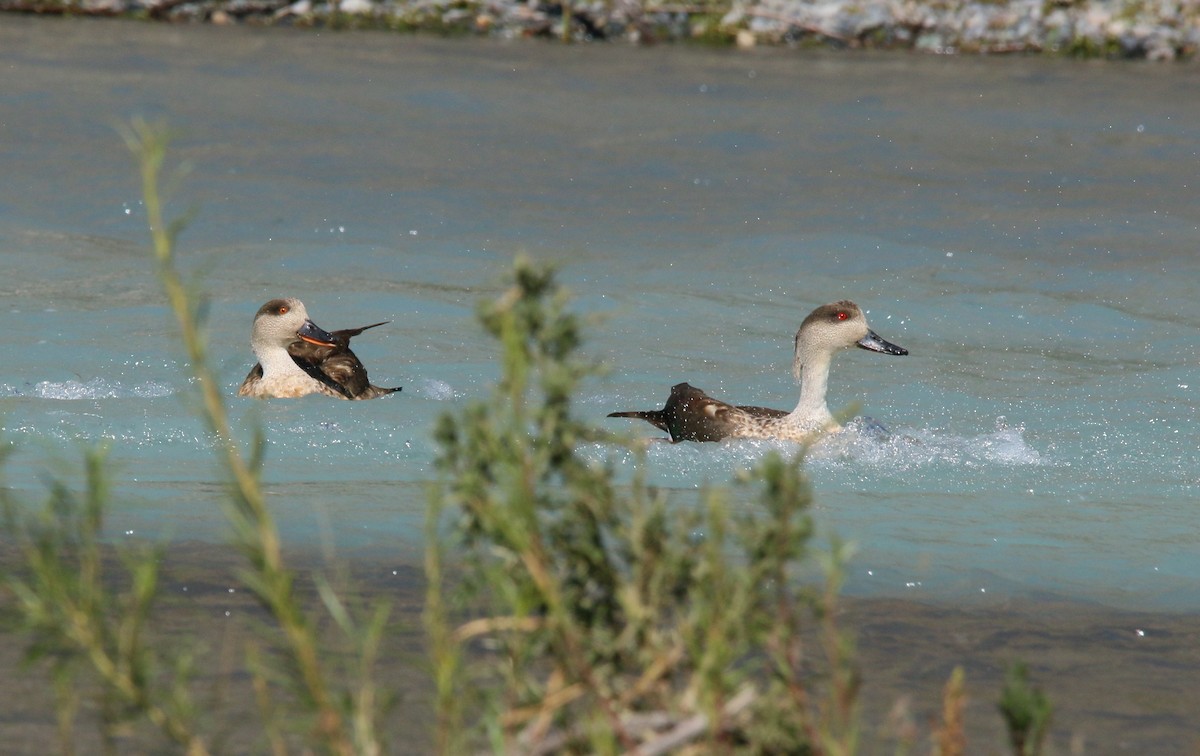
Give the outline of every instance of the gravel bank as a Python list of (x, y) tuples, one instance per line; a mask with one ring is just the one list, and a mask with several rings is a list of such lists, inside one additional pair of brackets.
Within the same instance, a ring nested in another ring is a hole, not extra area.
[[(854, 48), (906, 49), (937, 54), (1038, 53), (1094, 57), (1160, 60), (1195, 59), (1200, 45), (1200, 0), (825, 0), (734, 0), (730, 2), (662, 3), (615, 0), (574, 3), (495, 0), (148, 0), (0, 0), (0, 12), (113, 16), (184, 22), (283, 24), (346, 28), (384, 28), (404, 31), (512, 37), (536, 36), (577, 41), (605, 41), (641, 44), (687, 40), (740, 46), (779, 45)], [(564, 30), (564, 11), (571, 21)]]

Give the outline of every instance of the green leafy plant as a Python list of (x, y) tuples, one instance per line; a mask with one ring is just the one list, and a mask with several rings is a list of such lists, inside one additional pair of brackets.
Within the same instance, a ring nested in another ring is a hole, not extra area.
[[(452, 545), (436, 553), (462, 553), (460, 614), (479, 614), (450, 630), (445, 607), (438, 611), (433, 644), (444, 649), (450, 638), (472, 648), (471, 680), (461, 670), (462, 650), (444, 657), (458, 672), (438, 676), (450, 687), (488, 691), (479, 705), (490, 714), (482, 733), (496, 750), (539, 753), (584, 751), (662, 753), (690, 743), (719, 749), (804, 750), (815, 753), (852, 753), (857, 739), (857, 679), (848, 642), (836, 626), (834, 606), (842, 551), (830, 556), (828, 591), (806, 589), (796, 578), (812, 534), (809, 488), (801, 471), (802, 460), (772, 455), (741, 487), (759, 486), (759, 508), (734, 513), (725, 490), (709, 490), (700, 507), (678, 507), (646, 485), (640, 473), (627, 488), (615, 485), (613, 470), (580, 454), (581, 447), (598, 442), (622, 443), (576, 419), (570, 405), (579, 383), (596, 368), (577, 354), (581, 330), (550, 270), (519, 259), (508, 291), (481, 310), (480, 321), (500, 345), (503, 372), (491, 398), (442, 417), (438, 425), (440, 493), (433, 498), (434, 519), (450, 529)], [(461, 695), (441, 694), (443, 727), (454, 730), (461, 720)], [(823, 641), (823, 652), (810, 655), (803, 636), (808, 619)], [(438, 591), (442, 568), (434, 559), (430, 591)]]
[(1027, 665), (1018, 662), (1011, 665), (1007, 670), (1005, 683), (998, 706), (1007, 726), (1010, 741), (1015, 756), (1037, 756), (1042, 753), (1043, 744), (1052, 718), (1053, 709), (1046, 695), (1038, 688), (1030, 684)]
[[(80, 497), (60, 480), (52, 481), (44, 507), (32, 516), (5, 498), (7, 528), (21, 548), (26, 573), (5, 575), (5, 584), (15, 597), (21, 628), (31, 639), (25, 654), (30, 661), (49, 661), (56, 694), (60, 742), (64, 753), (73, 751), (74, 719), (82, 689), (98, 684), (103, 692), (98, 709), (106, 751), (115, 752), (114, 734), (123, 723), (143, 716), (190, 755), (209, 753), (197, 727), (197, 714), (188, 690), (193, 657), (189, 650), (174, 649), (170, 672), (164, 675), (161, 660), (147, 641), (147, 621), (158, 590), (160, 549), (129, 548), (107, 555), (102, 545), (103, 515), (109, 491), (104, 449), (86, 453), (84, 493)], [(120, 561), (123, 589), (115, 591), (107, 585), (114, 558)]]
[(146, 211), (159, 276), (180, 329), (184, 347), (193, 370), (202, 403), (202, 414), (213, 436), (218, 456), (229, 479), (229, 494), (225, 499), (225, 514), (232, 525), (236, 544), (249, 564), (238, 576), (269, 612), (282, 635), (287, 658), (286, 671), (294, 693), (313, 718), (316, 739), (331, 753), (344, 754), (381, 752), (376, 721), (378, 699), (372, 679), (372, 663), (387, 616), (386, 605), (378, 605), (365, 625), (360, 627), (326, 580), (318, 577), (317, 589), (328, 614), (347, 637), (355, 639), (359, 662), (354, 689), (338, 693), (322, 663), (322, 655), (313, 622), (294, 593), (295, 576), (284, 562), (279, 534), (266, 503), (259, 476), (266, 446), (260, 429), (256, 432), (250, 454), (243, 453), (235, 436), (217, 378), (209, 366), (202, 327), (201, 299), (188, 289), (174, 263), (174, 246), (183, 221), (166, 222), (162, 208), (160, 182), (169, 139), (165, 128), (137, 121), (122, 132), (128, 146), (139, 159)]

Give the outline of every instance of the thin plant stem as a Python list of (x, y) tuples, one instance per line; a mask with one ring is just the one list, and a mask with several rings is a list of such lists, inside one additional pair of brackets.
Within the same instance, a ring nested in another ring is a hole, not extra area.
[(159, 276), (176, 319), (201, 397), (204, 418), (216, 440), (219, 456), (230, 477), (234, 495), (227, 510), (243, 549), (250, 558), (254, 571), (251, 586), (277, 619), (305, 690), (317, 715), (317, 731), (333, 752), (348, 755), (354, 751), (344, 718), (330, 692), (318, 658), (318, 649), (313, 632), (294, 596), (291, 573), (285, 566), (278, 532), (264, 499), (256, 468), (242, 452), (235, 438), (218, 382), (209, 365), (197, 306), (174, 263), (174, 243), (182, 225), (165, 221), (161, 199), (160, 182), (169, 139), (165, 128), (137, 120), (121, 131), (129, 147), (139, 159), (145, 206)]

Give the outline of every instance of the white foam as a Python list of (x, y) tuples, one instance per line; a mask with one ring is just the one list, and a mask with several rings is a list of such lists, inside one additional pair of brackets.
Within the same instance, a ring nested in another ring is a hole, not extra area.
[(448, 401), (460, 396), (449, 383), (435, 379), (425, 379), (418, 382), (415, 393), (419, 395), (428, 397), (437, 401)]
[(75, 380), (61, 381), (43, 381), (36, 384), (33, 390), (33, 396), (46, 399), (65, 400), (120, 398), (151, 398), (167, 396), (173, 393), (169, 386), (156, 382), (149, 382), (128, 386), (119, 382), (114, 382), (101, 378), (94, 378), (84, 382)]
[[(848, 424), (843, 432), (829, 436), (808, 451), (808, 464), (815, 469), (852, 467), (890, 471), (959, 466), (997, 468), (1043, 465), (1043, 455), (1026, 441), (1023, 427), (1010, 427), (999, 417), (994, 430), (977, 434), (963, 435), (937, 429), (900, 429), (887, 432), (869, 420), (857, 419)], [(733, 439), (718, 443), (691, 443), (647, 442), (646, 460), (654, 472), (687, 479), (698, 485), (728, 478), (732, 471), (754, 468), (773, 450), (789, 457), (801, 451), (800, 444), (774, 440)], [(633, 454), (620, 454), (613, 460), (621, 464), (633, 464)]]
[(994, 431), (965, 435), (938, 429), (900, 429), (890, 433), (880, 432), (861, 419), (851, 422), (844, 432), (831, 437), (814, 448), (809, 459), (816, 465), (848, 462), (889, 469), (911, 469), (937, 465), (1006, 467), (1044, 464), (1042, 454), (1025, 440), (1023, 427), (1009, 427), (1003, 418), (997, 418)]

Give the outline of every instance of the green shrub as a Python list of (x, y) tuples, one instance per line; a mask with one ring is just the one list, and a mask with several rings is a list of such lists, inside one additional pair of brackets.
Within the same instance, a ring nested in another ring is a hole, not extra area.
[[(572, 415), (571, 399), (595, 367), (578, 356), (581, 325), (567, 310), (551, 270), (518, 260), (511, 288), (480, 312), (483, 326), (500, 344), (503, 373), (491, 396), (441, 418), (436, 430), (441, 481), (433, 504), (450, 533), (450, 543), (438, 551), (462, 559), (458, 612), (479, 614), (453, 630), (453, 639), (472, 647), (472, 673), (452, 683), (461, 691), (484, 690), (483, 710), (491, 713), (482, 732), (497, 750), (524, 752), (661, 752), (689, 742), (748, 752), (853, 752), (856, 735), (856, 680), (845, 640), (832, 621), (835, 591), (806, 590), (796, 579), (811, 537), (810, 492), (800, 462), (772, 455), (741, 487), (758, 488), (759, 508), (737, 515), (727, 504), (728, 491), (709, 490), (700, 508), (676, 506), (644, 484), (640, 473), (629, 487), (616, 486), (611, 468), (580, 456), (581, 444), (618, 443)], [(802, 642), (802, 628), (808, 622), (824, 629), (823, 678), (811, 671), (813, 653)], [(432, 623), (444, 648), (449, 625), (444, 619)], [(462, 696), (446, 693), (442, 702), (460, 711)], [(446, 713), (443, 726), (458, 728), (457, 715)]]

